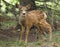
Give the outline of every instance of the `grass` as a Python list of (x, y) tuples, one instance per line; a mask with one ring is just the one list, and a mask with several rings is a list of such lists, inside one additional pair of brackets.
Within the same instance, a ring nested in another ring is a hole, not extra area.
[[(42, 39), (36, 42), (34, 42), (26, 44), (23, 42), (19, 42), (19, 40), (17, 39), (13, 41), (14, 40), (0, 40), (0, 47), (23, 47), (27, 45), (29, 47), (38, 47), (48, 45), (49, 46), (52, 47), (54, 43), (56, 43), (58, 47), (60, 47), (59, 43), (60, 45), (60, 31), (55, 31), (54, 33), (53, 31), (53, 36), (52, 41), (48, 42), (50, 41), (45, 41)], [(47, 47), (47, 46), (46, 46), (46, 47)]]
[(6, 21), (2, 22), (2, 24), (1, 28), (3, 29), (6, 29), (10, 27), (14, 26), (18, 23), (15, 21)]
[(7, 41), (3, 40), (5, 41), (1, 40), (0, 41), (0, 46), (3, 47), (8, 47), (15, 46), (13, 47), (20, 46), (24, 46), (24, 43), (22, 42), (17, 41), (19, 40), (13, 41)]

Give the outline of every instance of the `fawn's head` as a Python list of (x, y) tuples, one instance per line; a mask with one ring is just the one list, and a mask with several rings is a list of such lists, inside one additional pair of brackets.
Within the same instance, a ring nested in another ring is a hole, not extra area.
[(29, 3), (28, 5), (24, 6), (19, 6), (20, 12), (20, 14), (25, 15), (27, 13), (31, 6), (30, 5)]

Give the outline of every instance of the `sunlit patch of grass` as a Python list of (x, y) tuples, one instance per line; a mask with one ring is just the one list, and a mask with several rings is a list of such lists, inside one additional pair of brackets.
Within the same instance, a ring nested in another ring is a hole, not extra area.
[(26, 44), (23, 42), (18, 41), (14, 43), (19, 46), (24, 46)]

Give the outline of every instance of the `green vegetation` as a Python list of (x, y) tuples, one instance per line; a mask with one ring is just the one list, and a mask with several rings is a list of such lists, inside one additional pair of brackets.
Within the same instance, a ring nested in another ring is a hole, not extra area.
[[(49, 47), (47, 46), (53, 47), (54, 45), (54, 44), (58, 46), (59, 47), (60, 47), (60, 0), (35, 0), (35, 3), (37, 7), (37, 9), (42, 10), (47, 13), (48, 18), (47, 19), (48, 22), (53, 26), (55, 30), (53, 32), (53, 37), (51, 42), (46, 41), (43, 39), (39, 40), (39, 41), (26, 44), (24, 42), (20, 42), (19, 39), (20, 38), (15, 38), (10, 40), (10, 39), (5, 40), (5, 39), (0, 40), (0, 47), (25, 47), (27, 45), (29, 47), (41, 47), (39, 46), (43, 47), (44, 46)], [(15, 7), (17, 6), (15, 5), (20, 3), (19, 0), (0, 0), (1, 1), (0, 4), (0, 19), (1, 17), (0, 21), (0, 25), (1, 23), (0, 28), (4, 30), (17, 25), (18, 21), (19, 12), (19, 8)], [(10, 20), (5, 20), (8, 19)], [(59, 31), (58, 29), (59, 27)], [(12, 30), (11, 32), (13, 32)], [(1, 32), (0, 34), (1, 36)], [(2, 19), (2, 20), (1, 21), (1, 19)], [(12, 21), (12, 19), (13, 19), (13, 20)], [(12, 34), (11, 33), (11, 35), (12, 35)], [(8, 36), (8, 35), (7, 34), (7, 36)]]
[[(56, 21), (60, 21), (60, 0), (44, 0), (46, 1), (42, 0), (35, 0), (35, 3), (38, 9), (41, 9), (47, 13), (48, 17), (49, 24), (50, 22), (53, 26), (54, 23), (56, 23)], [(5, 0), (1, 0), (0, 7), (0, 16), (4, 16), (7, 17), (8, 16), (13, 19), (15, 18), (18, 19), (19, 14), (19, 10), (20, 9), (16, 8), (16, 3), (18, 3), (19, 5), (20, 1), (18, 0), (7, 0), (9, 1)], [(11, 23), (12, 23), (12, 22), (11, 21)], [(7, 23), (7, 25), (8, 25), (8, 24)]]

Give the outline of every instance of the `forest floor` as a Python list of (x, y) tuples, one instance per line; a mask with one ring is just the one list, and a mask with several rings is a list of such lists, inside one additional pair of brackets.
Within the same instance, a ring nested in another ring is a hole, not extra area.
[[(60, 47), (60, 31), (55, 31), (53, 32), (53, 36), (52, 41), (48, 41), (48, 40), (41, 39), (38, 41), (36, 41), (36, 35), (34, 35), (30, 34), (29, 39), (30, 40), (32, 41), (27, 43), (29, 44), (27, 44), (23, 42), (19, 42), (19, 37), (18, 33), (14, 32), (13, 34), (12, 31), (9, 33), (10, 30), (5, 30), (1, 31), (0, 29), (0, 47)], [(32, 40), (31, 38), (32, 36)], [(4, 31), (4, 32), (3, 33), (3, 31)], [(24, 38), (24, 37), (23, 36), (23, 38)]]

